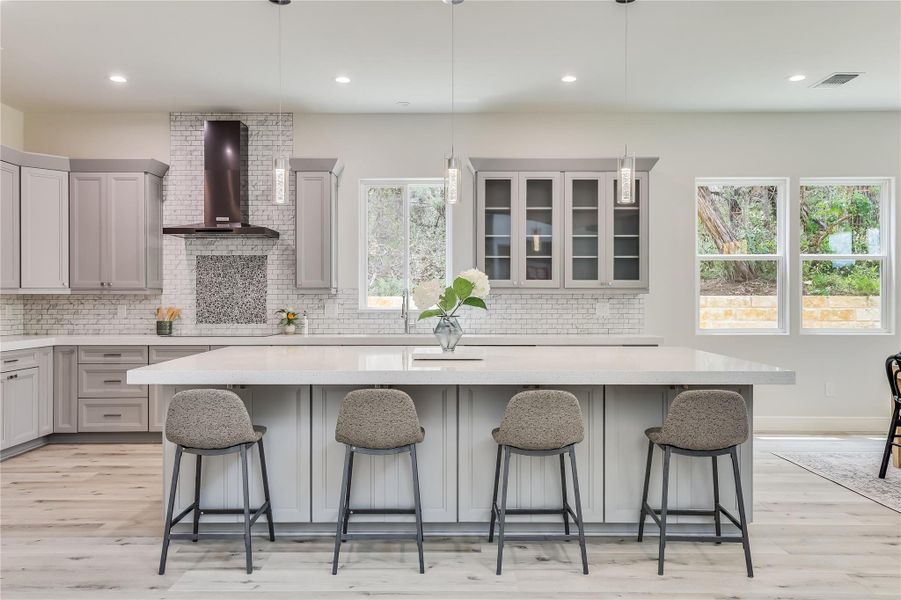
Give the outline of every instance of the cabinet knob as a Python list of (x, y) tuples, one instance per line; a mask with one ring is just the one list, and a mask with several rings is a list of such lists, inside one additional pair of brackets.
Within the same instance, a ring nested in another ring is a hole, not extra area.
[(7, 376), (7, 380), (17, 379), (18, 375), (19, 374), (14, 374)]

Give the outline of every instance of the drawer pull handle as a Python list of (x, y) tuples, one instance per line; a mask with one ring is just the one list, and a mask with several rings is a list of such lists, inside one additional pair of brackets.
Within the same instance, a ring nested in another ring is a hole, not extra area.
[(7, 359), (3, 360), (4, 365), (5, 364), (11, 363), (15, 363), (19, 361), (19, 359)]
[(117, 358), (122, 356), (122, 354), (120, 353), (105, 353), (102, 355), (106, 358)]
[(108, 413), (103, 415), (104, 418), (112, 418), (114, 417), (119, 418), (123, 417), (121, 413)]
[(106, 384), (120, 384), (123, 382), (120, 380), (104, 380), (103, 383)]

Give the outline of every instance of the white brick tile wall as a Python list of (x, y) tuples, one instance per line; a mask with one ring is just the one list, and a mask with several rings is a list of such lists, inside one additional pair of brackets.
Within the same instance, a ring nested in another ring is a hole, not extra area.
[[(176, 325), (176, 333), (206, 335), (262, 335), (278, 332), (275, 310), (285, 307), (308, 311), (311, 333), (331, 334), (354, 333), (396, 333), (404, 330), (397, 312), (360, 311), (357, 289), (342, 289), (337, 295), (300, 293), (294, 286), (294, 178), (290, 178), (290, 202), (279, 207), (271, 203), (271, 163), (282, 129), (281, 148), (289, 156), (293, 147), (293, 114), (260, 113), (170, 113), (170, 170), (164, 180), (164, 225), (176, 225), (202, 221), (203, 201), (203, 121), (209, 119), (241, 119), (249, 129), (249, 221), (280, 231), (280, 239), (207, 239), (164, 236), (164, 290), (161, 296), (105, 295), (39, 296), (4, 296), (0, 305), (0, 333), (6, 335), (19, 333), (38, 334), (65, 333), (103, 334), (153, 333), (155, 307), (161, 304), (182, 307), (183, 317)], [(489, 311), (465, 310), (460, 321), (466, 332), (509, 334), (632, 334), (644, 331), (644, 297), (640, 295), (573, 291), (559, 294), (494, 292), (488, 300)], [(197, 325), (195, 285), (197, 256), (212, 254), (267, 255), (268, 277), (265, 324)], [(416, 324), (416, 332), (429, 332), (435, 320)], [(597, 316), (597, 302), (607, 301), (607, 315)], [(126, 318), (118, 318), (120, 304), (125, 306)]]

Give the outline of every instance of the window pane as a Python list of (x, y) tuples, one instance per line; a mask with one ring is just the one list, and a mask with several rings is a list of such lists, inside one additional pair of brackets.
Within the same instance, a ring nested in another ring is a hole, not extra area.
[(399, 186), (375, 186), (366, 188), (367, 214), (367, 308), (400, 308), (403, 288), (404, 262), (405, 255), (403, 213), (403, 188)]
[(699, 327), (705, 330), (730, 329), (777, 329), (779, 325), (779, 308), (777, 288), (778, 262), (769, 260), (734, 261), (714, 260), (702, 260), (700, 266)]
[(410, 206), (409, 210), (410, 222), (410, 288), (425, 280), (437, 279), (443, 283), (446, 279), (446, 262), (447, 244), (446, 209), (443, 185), (409, 185)]
[(801, 224), (801, 252), (808, 254), (881, 254), (879, 229), (880, 197), (880, 185), (801, 185)]
[(697, 212), (698, 254), (777, 254), (777, 209), (778, 187), (774, 185), (765, 186), (757, 185), (698, 185), (697, 190)]
[(841, 260), (812, 260), (803, 262), (802, 269), (803, 284), (802, 311), (802, 327), (812, 329), (881, 329), (881, 262), (876, 260), (849, 261)]

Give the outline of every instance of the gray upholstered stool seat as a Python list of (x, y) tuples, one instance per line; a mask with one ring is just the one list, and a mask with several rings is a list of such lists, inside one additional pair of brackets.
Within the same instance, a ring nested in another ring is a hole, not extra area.
[[(581, 410), (578, 400), (569, 392), (543, 389), (520, 392), (511, 398), (506, 407), (500, 427), (493, 429), (491, 435), (498, 445), (489, 536), (489, 542), (493, 541), (495, 525), (498, 524), (498, 552), (496, 574), (501, 575), (505, 537), (525, 541), (549, 540), (556, 536), (534, 536), (522, 535), (510, 536), (505, 534), (506, 515), (547, 514), (561, 514), (564, 525), (564, 534), (558, 539), (570, 539), (570, 516), (577, 525), (584, 574), (588, 573), (587, 557), (575, 452), (575, 445), (584, 439), (584, 430)], [(559, 456), (563, 507), (559, 509), (506, 509), (511, 453), (529, 456)], [(570, 459), (575, 505), (575, 512), (567, 501), (567, 486), (565, 466), (565, 457), (568, 453)], [(501, 486), (501, 500), (498, 506), (498, 487)], [(501, 472), (502, 454), (504, 459), (502, 477)]]
[[(269, 539), (274, 542), (274, 527), (263, 441), (266, 428), (252, 423), (242, 399), (229, 390), (199, 389), (182, 391), (174, 395), (169, 405), (165, 427), (165, 437), (176, 446), (174, 466), (169, 496), (159, 571), (162, 575), (165, 570), (170, 539), (190, 539), (195, 542), (204, 537), (221, 537), (228, 534), (199, 534), (199, 519), (202, 514), (244, 514), (244, 533), (233, 535), (244, 539), (247, 574), (253, 572), (250, 529), (260, 516), (265, 515), (268, 523)], [(244, 506), (239, 509), (202, 509), (200, 499), (203, 456), (228, 454), (240, 453)], [(173, 517), (182, 453), (195, 454), (194, 502), (178, 515)], [(264, 496), (264, 503), (257, 509), (250, 509), (247, 452), (254, 446), (258, 447)], [(191, 534), (172, 533), (172, 527), (193, 511), (193, 530)]]
[[(340, 547), (344, 540), (359, 538), (413, 539), (417, 544), (420, 574), (424, 573), (423, 534), (422, 518), (416, 449), (416, 445), (424, 440), (425, 430), (420, 424), (413, 400), (408, 394), (400, 390), (384, 388), (354, 390), (347, 394), (341, 402), (336, 424), (335, 440), (346, 445), (343, 477), (336, 528), (336, 535), (332, 569), (332, 574), (337, 574)], [(351, 508), (350, 503), (354, 458), (357, 453), (375, 455), (409, 453), (411, 458), (414, 508), (410, 509)], [(349, 517), (354, 514), (414, 514), (417, 529), (414, 534), (398, 533), (373, 534), (361, 533), (348, 533)]]
[[(662, 426), (649, 428), (644, 432), (649, 441), (642, 502), (639, 522), (638, 541), (642, 541), (645, 519), (650, 516), (660, 528), (658, 566), (658, 574), (663, 575), (666, 541), (739, 542), (743, 545), (748, 577), (753, 576), (744, 503), (736, 448), (748, 439), (750, 429), (746, 405), (742, 396), (736, 392), (721, 390), (694, 390), (682, 392), (674, 399)], [(673, 453), (694, 457), (712, 457), (713, 509), (668, 509), (668, 496), (670, 461)], [(715, 536), (666, 535), (667, 515), (713, 516), (715, 529)], [(731, 456), (739, 514), (738, 520), (719, 503), (718, 457), (727, 454)], [(660, 447), (664, 453), (661, 509), (651, 508), (647, 502), (654, 446)], [(726, 516), (740, 531), (741, 536), (721, 536), (721, 514)]]

